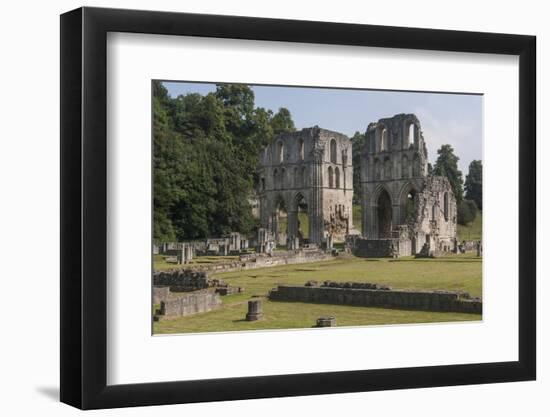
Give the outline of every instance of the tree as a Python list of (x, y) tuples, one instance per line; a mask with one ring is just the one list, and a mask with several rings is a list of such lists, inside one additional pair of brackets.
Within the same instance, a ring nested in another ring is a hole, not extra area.
[(463, 177), (462, 173), (458, 168), (458, 164), (459, 158), (454, 154), (454, 150), (452, 146), (448, 144), (445, 144), (437, 151), (438, 157), (433, 168), (433, 175), (442, 176), (447, 177), (449, 181), (457, 202), (460, 203), (463, 199)]
[(457, 221), (459, 224), (466, 225), (474, 221), (477, 215), (478, 209), (475, 202), (472, 200), (465, 199), (457, 204)]
[(427, 169), (428, 175), (432, 175), (433, 173), (433, 168), (432, 164), (428, 162), (427, 167)]
[(225, 235), (233, 231), (248, 233), (255, 227), (249, 200), (254, 190), (254, 178), (261, 149), (274, 140), (274, 125), (281, 129), (295, 129), (288, 109), (282, 109), (274, 116), (272, 111), (255, 107), (253, 90), (245, 84), (218, 84), (216, 91), (205, 95), (185, 94), (172, 99), (161, 82), (153, 82), (154, 219), (154, 239), (159, 240), (183, 240)]
[(282, 107), (278, 111), (271, 119), (271, 126), (273, 131), (276, 135), (281, 133), (292, 132), (296, 130), (290, 112), (287, 108)]
[(479, 209), (482, 210), (482, 164), (481, 160), (473, 160), (470, 164), (468, 173), (465, 180), (465, 196), (466, 198), (474, 201)]
[(235, 111), (241, 119), (246, 119), (251, 115), (254, 109), (254, 100), (255, 98), (253, 90), (246, 84), (217, 84), (216, 89), (215, 96), (222, 101), (223, 105), (227, 108)]

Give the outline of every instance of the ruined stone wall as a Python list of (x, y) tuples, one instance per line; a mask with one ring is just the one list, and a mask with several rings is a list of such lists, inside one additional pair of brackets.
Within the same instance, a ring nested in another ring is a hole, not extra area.
[[(307, 205), (307, 212), (309, 220), (309, 242), (320, 244), (326, 233), (332, 233), (338, 240), (342, 240), (349, 229), (353, 227), (351, 213), (353, 189), (352, 145), (350, 139), (343, 134), (316, 127), (279, 135), (274, 142), (265, 148), (260, 158), (259, 179), (260, 220), (263, 227), (271, 231), (280, 245), (284, 235), (291, 237), (298, 235), (297, 215), (300, 204)], [(282, 207), (286, 213), (287, 231), (279, 231), (279, 212)]]
[(197, 293), (191, 293), (168, 299), (161, 301), (160, 312), (161, 315), (170, 316), (186, 316), (211, 311), (220, 308), (222, 303), (219, 294), (211, 292), (199, 292)]
[(403, 234), (408, 234), (412, 255), (420, 252), (425, 244), (438, 251), (450, 251), (454, 249), (454, 240), (456, 236), (456, 201), (447, 178), (427, 175), (428, 154), (419, 120), (412, 114), (399, 114), (390, 118), (386, 118), (370, 124), (367, 130), (365, 144), (361, 151), (362, 229), (364, 238), (369, 239), (404, 238)]
[(153, 285), (158, 286), (166, 286), (170, 287), (172, 291), (187, 291), (206, 288), (210, 287), (210, 282), (209, 273), (222, 272), (230, 272), (267, 267), (323, 261), (334, 259), (332, 255), (321, 250), (315, 249), (300, 249), (281, 252), (276, 252), (272, 255), (257, 254), (243, 255), (238, 260), (228, 261), (220, 263), (191, 265), (184, 269), (176, 269), (164, 271), (155, 271), (153, 274)]
[(187, 291), (208, 288), (209, 284), (208, 276), (206, 272), (189, 269), (175, 269), (177, 270), (165, 271), (157, 271), (153, 273), (153, 286), (164, 286), (169, 287), (171, 291)]
[(380, 290), (353, 288), (320, 287), (312, 286), (295, 286), (279, 285), (276, 290), (272, 290), (269, 295), (270, 299), (276, 301), (308, 302), (316, 303), (387, 308), (395, 308), (413, 310), (419, 310), (443, 312), (454, 312), (482, 314), (482, 301), (478, 299), (461, 298), (459, 293), (443, 291), (417, 291), (395, 290)]
[(417, 204), (415, 218), (409, 224), (412, 231), (419, 243), (417, 250), (418, 252), (424, 243), (428, 244), (430, 250), (447, 252), (454, 249), (455, 239), (457, 232), (457, 204), (449, 182), (446, 177), (436, 176), (429, 176), (424, 180), (421, 191), (417, 194)]
[(167, 300), (170, 296), (170, 287), (166, 286), (163, 287), (159, 286), (153, 286), (152, 295), (153, 293), (153, 304), (158, 304), (162, 301)]

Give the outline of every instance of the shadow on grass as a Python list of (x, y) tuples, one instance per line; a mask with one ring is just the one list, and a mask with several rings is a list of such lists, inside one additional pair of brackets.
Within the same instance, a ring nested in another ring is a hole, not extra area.
[[(331, 305), (341, 307), (351, 307), (369, 309), (380, 309), (394, 311), (422, 312), (425, 313), (450, 314), (462, 314), (482, 317), (482, 314), (477, 313), (467, 312), (448, 311), (429, 309), (408, 307), (398, 307), (382, 305), (375, 305), (369, 306), (354, 304), (336, 304), (331, 302), (315, 301), (278, 300), (277, 300), (275, 298), (272, 302), (281, 303), (288, 303), (320, 305), (326, 306), (327, 305)], [(402, 290), (407, 290), (405, 289), (399, 289)], [(338, 314), (333, 314), (336, 316)]]
[(399, 262), (397, 263), (404, 262), (428, 262), (451, 263), (468, 263), (481, 262), (483, 258), (477, 258), (473, 257), (473, 258), (448, 259), (405, 259), (407, 260), (391, 259), (387, 261), (390, 262)]

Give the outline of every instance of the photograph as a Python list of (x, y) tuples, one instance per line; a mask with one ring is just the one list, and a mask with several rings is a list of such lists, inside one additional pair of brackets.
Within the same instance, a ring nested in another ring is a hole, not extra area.
[(193, 333), (456, 322), (458, 326), (482, 320), (483, 198), (482, 190), (483, 152), (483, 95), (464, 92), (427, 92), (161, 80), (151, 80), (153, 207), (152, 323), (154, 335)]

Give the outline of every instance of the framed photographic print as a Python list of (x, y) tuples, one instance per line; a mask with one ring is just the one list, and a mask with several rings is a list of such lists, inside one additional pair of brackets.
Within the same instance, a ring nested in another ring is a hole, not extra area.
[(535, 37), (527, 36), (258, 18), (91, 8), (82, 8), (61, 15), (61, 401), (85, 409), (531, 380), (536, 376), (535, 257)]

